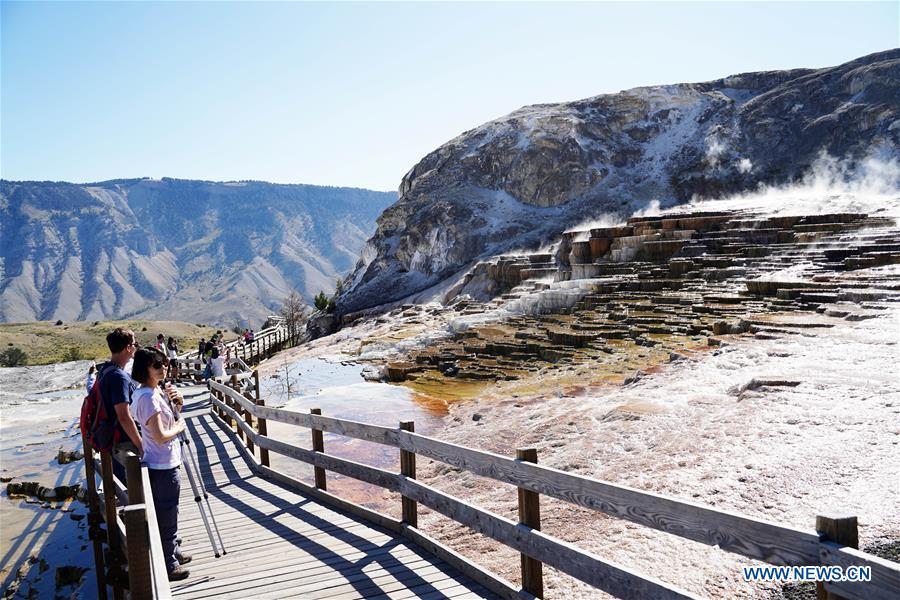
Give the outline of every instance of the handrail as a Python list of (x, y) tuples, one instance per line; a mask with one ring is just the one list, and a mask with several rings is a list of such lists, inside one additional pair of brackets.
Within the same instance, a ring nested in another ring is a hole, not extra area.
[(145, 496), (147, 526), (150, 533), (149, 537), (150, 547), (150, 559), (154, 597), (162, 599), (171, 597), (171, 593), (163, 550), (159, 532), (157, 518), (150, 485), (149, 470), (145, 464), (141, 466), (141, 475)]
[[(276, 334), (280, 331), (286, 329), (283, 324), (279, 324), (272, 327), (267, 328), (254, 333), (254, 342), (267, 340), (271, 336)], [(195, 349), (176, 356), (176, 359), (180, 361), (189, 361), (195, 358), (199, 358), (199, 350)], [(227, 347), (235, 348), (244, 343), (243, 339), (239, 337), (224, 344)]]
[[(126, 472), (130, 483), (135, 476), (139, 479), (133, 483), (134, 489), (129, 491), (112, 472), (111, 466), (112, 456), (108, 453), (102, 454), (99, 461), (90, 446), (85, 446), (85, 461), (88, 479), (90, 511), (107, 523), (108, 543), (113, 551), (110, 555), (114, 561), (119, 559), (115, 556), (122, 548), (125, 559), (129, 566), (128, 575), (131, 590), (130, 597), (136, 600), (148, 598), (167, 600), (172, 597), (158, 528), (147, 466), (140, 464), (137, 455), (130, 451), (125, 452)], [(114, 597), (119, 599), (123, 594), (123, 584), (120, 565), (110, 563), (111, 571), (118, 571), (120, 575), (107, 577), (113, 587)], [(106, 598), (105, 577), (98, 578), (98, 585), (103, 587), (97, 594), (102, 598)], [(99, 475), (102, 485), (102, 498), (97, 492), (96, 480)], [(104, 567), (95, 551), (96, 566), (99, 571)], [(92, 532), (92, 539), (97, 550), (99, 538)], [(112, 494), (116, 500), (106, 501), (107, 494)]]
[[(900, 565), (825, 540), (814, 530), (803, 530), (736, 513), (557, 470), (553, 468), (445, 442), (408, 431), (313, 414), (300, 413), (258, 404), (226, 385), (210, 381), (212, 402), (217, 411), (231, 419), (248, 443), (400, 493), (528, 555), (609, 592), (626, 597), (691, 597), (687, 594), (664, 586), (665, 594), (655, 588), (655, 580), (627, 571), (553, 538), (503, 519), (402, 475), (277, 441), (253, 430), (250, 416), (391, 446), (531, 491), (549, 496), (685, 538), (716, 546), (733, 553), (779, 565), (860, 565), (872, 568), (871, 583), (829, 583), (824, 586), (848, 597), (894, 597), (900, 586)], [(605, 572), (604, 578), (590, 574)]]

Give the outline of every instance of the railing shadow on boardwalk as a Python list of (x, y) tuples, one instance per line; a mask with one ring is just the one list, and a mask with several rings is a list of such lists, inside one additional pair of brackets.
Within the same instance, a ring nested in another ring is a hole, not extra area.
[[(362, 570), (371, 564), (377, 563), (405, 582), (408, 587), (416, 587), (420, 594), (439, 593), (439, 590), (386, 551), (391, 547), (399, 546), (401, 542), (395, 539), (382, 547), (307, 511), (297, 517), (305, 523), (343, 542), (365, 554), (361, 559), (352, 561), (346, 560), (339, 554), (314, 540), (310, 536), (299, 533), (286, 525), (279, 524), (269, 515), (219, 489), (218, 483), (208, 482), (207, 493), (228, 505), (240, 509), (243, 514), (272, 533), (334, 568), (362, 595), (367, 597), (382, 594), (381, 588)], [(207, 445), (196, 445), (195, 450), (200, 465), (221, 465), (228, 484), (249, 493), (286, 513), (294, 513), (299, 506), (253, 484), (255, 478), (245, 479), (233, 465), (233, 460), (239, 460), (245, 462), (248, 468), (252, 468), (243, 455), (232, 460), (212, 462), (213, 457)], [(187, 424), (194, 440), (209, 439), (217, 457), (228, 454), (225, 444), (217, 437), (209, 420), (201, 419), (206, 438), (197, 435), (197, 419), (190, 419)], [(353, 522), (370, 527), (374, 525), (356, 517), (349, 517)], [(211, 476), (211, 470), (201, 468), (201, 476)], [(420, 552), (419, 556), (436, 565), (439, 564)], [(286, 491), (295, 494), (293, 490), (275, 483)]]

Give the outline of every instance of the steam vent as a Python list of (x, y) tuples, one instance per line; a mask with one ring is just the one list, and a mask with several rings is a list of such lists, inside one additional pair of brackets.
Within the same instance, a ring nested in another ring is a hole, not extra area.
[[(478, 382), (515, 381), (566, 370), (590, 374), (593, 381), (621, 382), (638, 371), (679, 358), (679, 353), (703, 351), (737, 335), (765, 338), (780, 335), (805, 335), (840, 321), (876, 317), (888, 302), (900, 301), (900, 268), (887, 266), (900, 264), (900, 232), (894, 219), (855, 213), (768, 217), (738, 211), (679, 214), (629, 219), (624, 226), (566, 232), (552, 252), (500, 257), (476, 265), (445, 298), (464, 323), (450, 337), (409, 353), (387, 365), (387, 377), (426, 394), (456, 387), (477, 394)], [(407, 305), (396, 313), (412, 317), (416, 309)], [(478, 292), (491, 300), (475, 302)]]

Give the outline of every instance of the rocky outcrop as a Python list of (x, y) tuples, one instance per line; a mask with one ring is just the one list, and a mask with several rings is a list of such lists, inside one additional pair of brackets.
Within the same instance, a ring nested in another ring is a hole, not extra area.
[(320, 291), (333, 291), (336, 278), (350, 270), (367, 236), (372, 233), (376, 216), (397, 198), (395, 194), (356, 189), (249, 182), (216, 183), (207, 181), (134, 179), (79, 185), (61, 182), (0, 182), (0, 321), (65, 320), (95, 320), (136, 316), (233, 325), (240, 320), (258, 323), (279, 307), (291, 289), (297, 289), (309, 302)]
[[(900, 139), (900, 49), (864, 57), (837, 67), (742, 74), (704, 83), (645, 87), (568, 103), (526, 107), (460, 135), (426, 156), (402, 179), (399, 201), (380, 216), (376, 234), (368, 241), (338, 308), (346, 313), (393, 301), (426, 289), (483, 258), (516, 249), (530, 250), (556, 239), (566, 229), (602, 215), (629, 213), (656, 198), (665, 206), (699, 196), (711, 197), (801, 177), (823, 152), (853, 163), (874, 150), (897, 157)], [(678, 251), (678, 240), (664, 239), (647, 251), (662, 257)], [(600, 235), (593, 248), (575, 247), (576, 261), (606, 250)]]

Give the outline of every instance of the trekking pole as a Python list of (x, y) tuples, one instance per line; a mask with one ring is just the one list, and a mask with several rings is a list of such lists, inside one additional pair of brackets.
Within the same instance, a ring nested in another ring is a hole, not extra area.
[[(201, 499), (195, 479), (195, 475), (191, 466), (188, 462), (185, 462), (185, 470), (199, 511), (216, 558), (220, 557), (219, 549), (216, 545), (207, 517), (206, 512), (202, 504)], [(184, 446), (184, 440), (180, 439), (181, 446)]]
[[(182, 431), (178, 436), (180, 445), (183, 449), (187, 448), (187, 453), (183, 452), (183, 462), (195, 500), (216, 558), (220, 557), (219, 548), (221, 548), (221, 555), (227, 554), (214, 516), (198, 464), (190, 445), (190, 440)], [(180, 420), (180, 413), (175, 410), (164, 384), (162, 384), (165, 396), (175, 416), (176, 420)], [(219, 546), (217, 546), (208, 521), (211, 520), (219, 541)], [(202, 496), (206, 501), (206, 511), (201, 501), (201, 488)], [(208, 509), (209, 518), (205, 515)], [(188, 460), (184, 460), (185, 453)], [(199, 480), (199, 488), (197, 484)]]
[[(206, 503), (210, 518), (221, 548), (223, 555), (227, 553), (225, 549), (221, 534), (217, 525), (209, 500), (206, 488), (199, 470), (199, 464), (190, 444), (190, 441), (182, 431), (181, 436), (182, 442), (187, 449), (188, 462), (192, 463), (193, 468), (196, 472), (196, 475), (199, 482), (199, 488)], [(199, 504), (199, 496), (197, 500)]]

